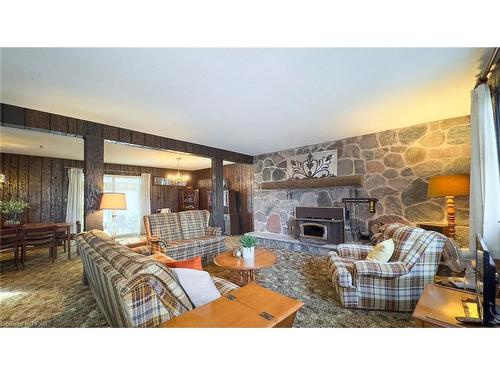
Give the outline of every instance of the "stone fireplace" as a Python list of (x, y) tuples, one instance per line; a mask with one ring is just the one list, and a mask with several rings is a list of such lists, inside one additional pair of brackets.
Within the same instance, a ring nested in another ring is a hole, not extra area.
[[(414, 225), (421, 222), (441, 223), (445, 221), (444, 198), (427, 198), (428, 179), (435, 175), (458, 174), (468, 174), (470, 167), (470, 129), (468, 116), (447, 119), (391, 130), (259, 155), (254, 158), (254, 186), (252, 195), (253, 199), (254, 231), (274, 238), (286, 236), (305, 246), (294, 237), (297, 229), (294, 220), (296, 207), (343, 207), (342, 198), (377, 198), (376, 213), (370, 215), (367, 204), (356, 211), (356, 230), (362, 232), (368, 231), (374, 222), (406, 222)], [(357, 187), (304, 188), (268, 190), (261, 188), (261, 183), (286, 181), (288, 160), (292, 157), (309, 153), (315, 155), (321, 151), (337, 150), (337, 176), (347, 176), (360, 175), (364, 177), (363, 186)], [(462, 246), (467, 246), (468, 234), (468, 197), (463, 197), (456, 200), (457, 224), (457, 239)], [(320, 236), (321, 227), (302, 228), (309, 235)], [(350, 241), (350, 231), (346, 227), (345, 240)]]
[(264, 232), (294, 236), (295, 232), (296, 207), (312, 207), (339, 208), (343, 207), (342, 198), (349, 198), (356, 197), (356, 189), (347, 187), (339, 187), (337, 188), (301, 189), (296, 189), (288, 191), (284, 190), (254, 190), (253, 194), (254, 216), (254, 230), (258, 232)]

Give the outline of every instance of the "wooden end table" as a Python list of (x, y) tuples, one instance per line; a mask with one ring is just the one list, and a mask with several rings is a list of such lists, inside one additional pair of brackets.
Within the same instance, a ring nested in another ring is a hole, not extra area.
[(232, 251), (224, 252), (215, 257), (214, 262), (219, 267), (238, 271), (240, 277), (236, 284), (242, 286), (255, 281), (255, 274), (256, 270), (269, 267), (275, 264), (276, 260), (276, 256), (270, 251), (264, 248), (255, 248), (254, 259), (246, 259), (242, 257), (238, 257), (234, 256)]
[[(412, 316), (419, 327), (450, 327), (465, 328), (470, 327), (474, 328), (479, 326), (459, 323), (454, 317), (461, 316), (465, 316), (464, 307), (463, 305), (464, 301), (475, 301), (476, 295), (475, 293), (468, 292), (453, 288), (429, 284), (425, 288), (417, 304)], [(500, 303), (499, 299), (496, 303)]]

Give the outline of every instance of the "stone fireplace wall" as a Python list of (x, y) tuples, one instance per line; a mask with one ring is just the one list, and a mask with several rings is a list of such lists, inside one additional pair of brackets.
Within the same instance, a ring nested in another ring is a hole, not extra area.
[[(421, 222), (445, 222), (444, 198), (427, 198), (428, 179), (432, 176), (450, 174), (468, 174), (470, 169), (470, 129), (469, 116), (447, 119), (403, 128), (286, 150), (256, 156), (254, 160), (254, 185), (253, 199), (255, 231), (289, 234), (290, 228), (290, 219), (294, 214), (295, 206), (328, 207), (342, 205), (341, 199), (345, 197), (372, 197), (378, 199), (376, 214), (369, 214), (367, 210), (360, 211), (365, 231), (375, 221), (389, 222), (398, 221), (414, 224)], [(287, 157), (306, 153), (332, 149), (338, 149), (338, 176), (353, 175), (365, 175), (364, 186), (360, 188), (330, 188), (295, 190), (260, 190), (260, 182), (286, 180)], [(463, 247), (467, 245), (468, 231), (468, 197), (456, 197), (457, 238)]]

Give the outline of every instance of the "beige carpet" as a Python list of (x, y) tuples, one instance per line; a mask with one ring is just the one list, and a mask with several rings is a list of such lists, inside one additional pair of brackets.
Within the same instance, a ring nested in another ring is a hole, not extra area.
[[(57, 261), (53, 265), (48, 257), (48, 251), (40, 251), (30, 254), (24, 270), (17, 271), (12, 262), (1, 262), (0, 287), (0, 326), (5, 327), (108, 327), (103, 314), (99, 310), (89, 289), (81, 284), (82, 266), (80, 259), (74, 250), (72, 259), (68, 260), (61, 247)], [(326, 258), (305, 253), (280, 250), (274, 250), (278, 257), (278, 261), (274, 267), (260, 271), (257, 276), (257, 282), (264, 286), (305, 302), (297, 317), (295, 327), (407, 327), (412, 325), (410, 314), (379, 311), (365, 311), (344, 309), (340, 304), (328, 277)], [(206, 270), (216, 275), (228, 278), (235, 277), (233, 272), (222, 270), (212, 264), (204, 266)], [(234, 248), (237, 244), (237, 237), (226, 238), (227, 248)]]
[(0, 286), (0, 326), (7, 327), (104, 327), (108, 326), (103, 314), (99, 310), (89, 288), (81, 285), (82, 269), (82, 264), (74, 249), (72, 253), (72, 259), (68, 260), (61, 247), (58, 253), (58, 258), (53, 265), (48, 257), (48, 250), (39, 250), (29, 254), (24, 270), (16, 271), (14, 263), (5, 261), (1, 263)]

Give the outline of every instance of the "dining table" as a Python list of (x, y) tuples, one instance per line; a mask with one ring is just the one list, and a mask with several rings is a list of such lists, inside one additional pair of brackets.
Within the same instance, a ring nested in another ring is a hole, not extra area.
[[(63, 222), (33, 222), (29, 223), (26, 223), (15, 226), (9, 226), (9, 228), (17, 228), (21, 230), (21, 242), (23, 239), (24, 233), (23, 229), (34, 229), (44, 227), (52, 226), (56, 227), (57, 232), (63, 233), (63, 235), (59, 237), (63, 242), (64, 247), (64, 251), (67, 252), (68, 259), (71, 259), (71, 241), (72, 237), (71, 232), (71, 223)], [(54, 255), (57, 257), (57, 251)]]

